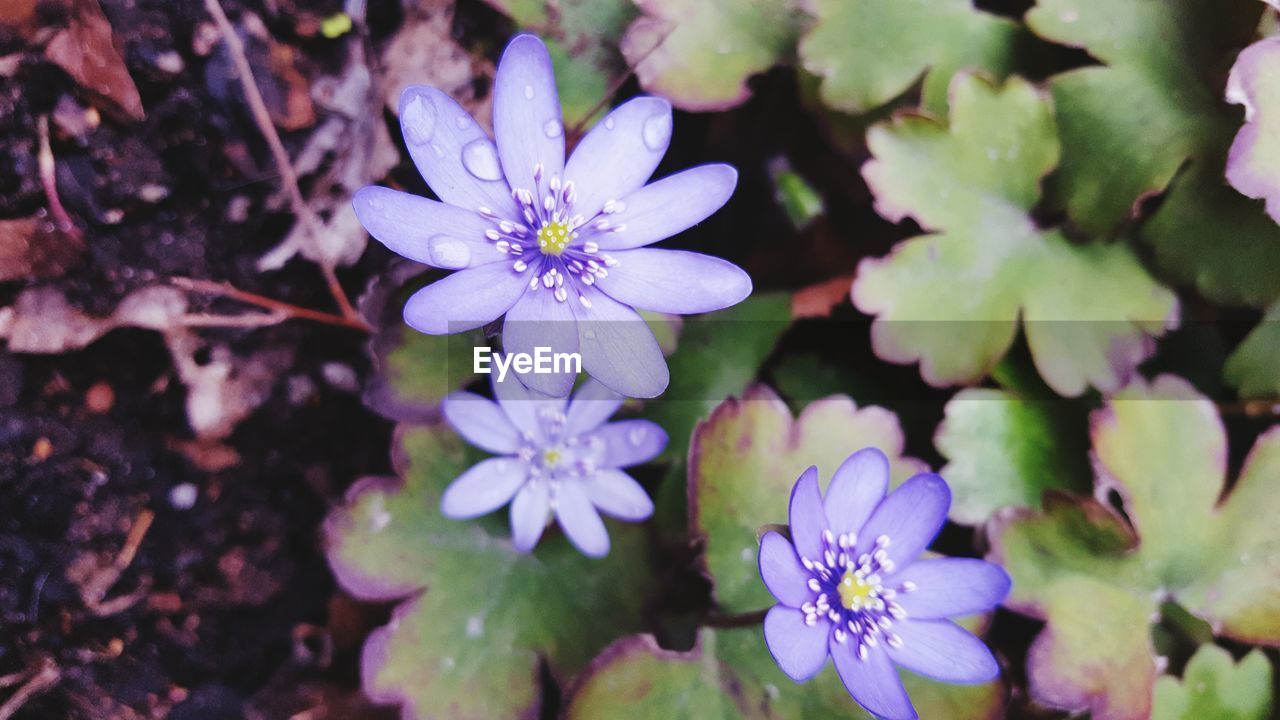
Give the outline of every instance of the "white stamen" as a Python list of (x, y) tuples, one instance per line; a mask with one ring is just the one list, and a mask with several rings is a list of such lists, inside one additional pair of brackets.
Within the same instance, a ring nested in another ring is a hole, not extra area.
[(518, 272), (524, 272), (528, 267), (526, 263), (522, 260), (518, 260), (513, 263), (513, 269)]

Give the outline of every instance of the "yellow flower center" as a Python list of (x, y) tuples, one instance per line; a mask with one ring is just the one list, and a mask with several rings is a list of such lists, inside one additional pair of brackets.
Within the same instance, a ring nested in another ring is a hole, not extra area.
[(846, 570), (838, 586), (838, 591), (842, 606), (847, 609), (857, 609), (867, 604), (869, 600), (875, 596), (875, 588), (853, 573), (853, 570)]
[(563, 454), (561, 450), (557, 448), (551, 448), (544, 451), (543, 456), (543, 465), (550, 468), (558, 465), (563, 458)]
[(538, 230), (537, 235), (539, 248), (544, 255), (559, 256), (566, 250), (570, 241), (576, 236), (565, 222), (555, 221), (546, 224)]

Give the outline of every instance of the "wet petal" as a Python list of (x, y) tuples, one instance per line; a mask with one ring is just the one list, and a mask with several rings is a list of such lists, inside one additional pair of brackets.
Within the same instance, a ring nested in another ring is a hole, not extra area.
[(483, 235), (493, 224), (473, 211), (383, 187), (369, 186), (357, 191), (353, 198), (353, 206), (360, 222), (369, 233), (392, 251), (411, 260), (443, 269), (460, 269), (510, 259), (495, 248)]
[(813, 599), (814, 593), (807, 585), (811, 575), (802, 565), (791, 543), (777, 532), (768, 532), (762, 540), (759, 555), (759, 568), (763, 582), (776, 599), (781, 603), (792, 608), (798, 608)]
[(527, 288), (525, 282), (504, 263), (493, 263), (456, 272), (416, 292), (407, 302), (404, 311), (404, 320), (412, 327), (420, 332), (435, 335), (451, 334), (477, 328), (499, 317), (514, 305)]
[(865, 660), (856, 654), (856, 644), (852, 642), (838, 643), (833, 639), (830, 643), (830, 652), (840, 678), (853, 699), (869, 711), (885, 720), (914, 720), (918, 717), (892, 663), (880, 646), (868, 648)]
[(444, 417), (457, 433), (473, 445), (488, 451), (501, 454), (513, 454), (521, 444), (519, 431), (495, 402), (475, 394), (467, 392), (455, 392), (446, 397), (442, 404)]
[(922, 675), (944, 682), (969, 684), (987, 682), (998, 676), (999, 666), (991, 652), (982, 641), (951, 621), (908, 620), (893, 624), (892, 630), (903, 640), (901, 648), (886, 647), (886, 651), (894, 662)]
[(825, 665), (828, 653), (829, 622), (823, 617), (814, 626), (805, 625), (803, 612), (783, 606), (774, 606), (766, 615), (764, 622), (764, 633), (766, 644), (775, 660), (784, 673), (797, 682), (804, 682), (816, 675)]
[[(538, 362), (543, 362), (536, 355), (538, 348), (544, 348), (547, 368), (555, 370), (555, 353), (577, 353), (579, 344), (576, 322), (573, 311), (568, 302), (559, 302), (551, 291), (540, 287), (525, 293), (515, 305), (507, 312), (503, 328), (503, 348), (509, 354), (527, 354)], [(569, 363), (561, 363), (561, 372), (539, 372), (536, 365), (533, 372), (517, 375), (520, 381), (528, 387), (547, 395), (561, 397), (568, 395), (577, 376), (577, 370)], [(508, 375), (515, 375), (514, 366)]]
[(604, 469), (596, 472), (583, 482), (583, 491), (594, 506), (606, 514), (628, 521), (640, 521), (646, 519), (652, 515), (654, 508), (652, 501), (639, 483), (621, 470)]
[(982, 560), (966, 558), (940, 558), (914, 562), (894, 575), (893, 584), (899, 586), (908, 580), (916, 586), (911, 592), (899, 593), (896, 600), (906, 611), (910, 619), (942, 619), (989, 611), (1001, 603), (1010, 591), (1011, 580), (1003, 568)]
[(455, 519), (467, 519), (486, 514), (506, 504), (516, 493), (527, 478), (527, 465), (512, 458), (501, 457), (487, 459), (468, 469), (447, 488), (441, 499), (441, 511), (445, 516)]
[[(517, 218), (517, 209), (500, 171), (492, 142), (484, 131), (467, 112), (442, 91), (428, 86), (409, 86), (401, 94), (399, 106), (400, 120), (407, 148), (419, 172), (439, 198), (447, 203), (471, 210), (486, 207), (505, 217)], [(492, 170), (483, 168), (478, 158), (492, 156)], [(468, 170), (463, 158), (472, 158), (470, 164), (473, 170)]]
[(520, 552), (529, 552), (535, 547), (547, 523), (550, 510), (549, 492), (545, 482), (533, 482), (525, 484), (515, 496), (510, 509), (510, 521), (514, 545)]
[(665, 390), (669, 381), (668, 369), (662, 351), (647, 324), (633, 309), (614, 300), (598, 290), (589, 289), (587, 296), (592, 304), (590, 308), (578, 310), (580, 347), (584, 369), (609, 388), (625, 396), (643, 398), (655, 397)]
[(867, 521), (878, 504), (883, 499), (888, 488), (890, 469), (888, 458), (878, 448), (870, 447), (857, 451), (844, 461), (834, 474), (824, 500), (829, 526), (834, 533), (858, 533)]
[(668, 148), (672, 129), (672, 113), (670, 103), (660, 98), (643, 96), (631, 99), (613, 110), (578, 143), (565, 168), (565, 178), (574, 182), (578, 197), (572, 211), (588, 218), (595, 217), (607, 200), (618, 200), (642, 187), (651, 176)]
[(602, 557), (608, 554), (610, 545), (607, 531), (600, 516), (582, 488), (573, 482), (560, 483), (556, 491), (555, 500), (555, 515), (560, 525), (571, 542), (580, 552), (590, 557)]
[(490, 374), (491, 386), (495, 397), (503, 411), (520, 432), (540, 442), (548, 441), (543, 432), (543, 423), (540, 417), (549, 413), (563, 412), (565, 407), (565, 399), (549, 396), (527, 387), (515, 377), (514, 372), (509, 372), (503, 380), (499, 381), (496, 370)]
[(923, 473), (913, 477), (887, 496), (876, 509), (859, 534), (856, 548), (858, 553), (868, 552), (880, 535), (887, 536), (891, 542), (887, 549), (888, 556), (901, 569), (916, 558), (936, 536), (945, 522), (950, 503), (950, 491), (943, 479), (933, 474)]
[(792, 490), (789, 506), (789, 523), (792, 541), (797, 552), (801, 557), (812, 559), (822, 559), (823, 547), (821, 539), (822, 533), (826, 529), (826, 518), (818, 483), (818, 470), (816, 466), (811, 466), (800, 476)]
[(692, 252), (650, 248), (612, 252), (619, 265), (609, 270), (608, 276), (595, 282), (599, 288), (618, 301), (639, 309), (678, 314), (690, 314), (714, 311), (736, 304), (751, 294), (752, 283), (748, 274), (727, 260)]
[(641, 247), (673, 236), (704, 220), (723, 206), (732, 194), (737, 182), (737, 171), (729, 165), (712, 164), (692, 168), (652, 183), (622, 198), (624, 210), (606, 217), (613, 227), (625, 226), (625, 231), (584, 233), (582, 237), (594, 239), (606, 252)]
[(523, 33), (509, 43), (499, 63), (494, 83), (494, 127), (501, 166), (511, 187), (528, 189), (538, 194), (534, 180), (535, 166), (542, 165), (541, 188), (545, 190), (551, 177), (564, 174), (564, 136), (561, 113), (551, 59), (543, 42), (535, 36)]
[(590, 434), (591, 438), (597, 438), (605, 444), (598, 461), (602, 467), (613, 468), (629, 467), (649, 461), (662, 452), (668, 440), (667, 432), (653, 422), (641, 419), (631, 419), (606, 424)]
[(566, 434), (570, 436), (577, 436), (597, 428), (611, 417), (624, 402), (624, 398), (593, 378), (589, 378), (580, 387), (574, 395), (569, 405), (567, 413)]

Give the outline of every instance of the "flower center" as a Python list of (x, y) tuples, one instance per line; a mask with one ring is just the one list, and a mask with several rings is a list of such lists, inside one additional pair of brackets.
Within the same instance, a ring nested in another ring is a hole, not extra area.
[(558, 257), (566, 250), (570, 241), (576, 238), (577, 234), (571, 230), (568, 224), (562, 221), (553, 221), (544, 223), (537, 233), (538, 246), (543, 254)]
[(863, 578), (856, 575), (852, 569), (847, 569), (837, 587), (841, 603), (844, 608), (851, 610), (857, 609), (869, 604), (868, 601), (876, 597), (877, 593), (875, 587), (867, 583)]
[(542, 460), (543, 465), (549, 469), (554, 469), (564, 458), (564, 453), (558, 446), (544, 450)]

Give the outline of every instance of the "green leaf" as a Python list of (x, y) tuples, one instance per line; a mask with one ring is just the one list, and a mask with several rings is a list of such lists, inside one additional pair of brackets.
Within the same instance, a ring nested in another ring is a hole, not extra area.
[(480, 330), (449, 336), (435, 336), (419, 333), (404, 326), (397, 318), (397, 325), (380, 331), (370, 344), (376, 367), (375, 375), (366, 391), (366, 402), (383, 415), (397, 420), (417, 420), (437, 418), (439, 402), (448, 394), (465, 386), (475, 378), (473, 355), (475, 347), (488, 346)]
[(675, 353), (668, 358), (671, 381), (662, 397), (647, 404), (643, 415), (667, 430), (670, 440), (662, 457), (682, 461), (689, 446), (689, 438), (696, 424), (728, 397), (741, 394), (758, 375), (761, 367), (791, 322), (791, 298), (785, 294), (754, 295), (738, 305), (717, 312), (684, 319)]
[(1280, 397), (1280, 302), (1271, 307), (1261, 322), (1245, 339), (1228, 359), (1224, 371), (1224, 377), (1228, 383), (1237, 388), (1241, 397), (1248, 399)]
[(1154, 247), (1160, 268), (1217, 302), (1263, 307), (1280, 298), (1280, 229), (1265, 216), (1262, 204), (1245, 200), (1223, 185), (1222, 176), (1232, 135), (1240, 128), (1238, 114), (1227, 110), (1220, 100), (1224, 92), (1221, 75), (1212, 71), (1255, 34), (1262, 6), (1258, 3), (1205, 0), (1041, 0), (1027, 16), (1028, 25), (1043, 38), (1085, 50), (1106, 65), (1085, 67), (1055, 76), (1051, 82), (1062, 137), (1064, 160), (1056, 186), (1058, 198), (1077, 225), (1096, 236), (1115, 235), (1134, 216), (1144, 199), (1169, 191), (1156, 213), (1139, 228), (1139, 236)]
[(509, 540), (506, 523), (493, 520), (463, 522), (446, 519), (437, 511), (441, 493), (470, 463), (460, 439), (439, 427), (402, 428), (398, 455), (401, 478), (367, 478), (354, 485), (344, 505), (332, 513), (324, 525), (328, 557), (340, 584), (359, 599), (377, 601), (405, 599), (395, 610), (390, 624), (370, 634), (361, 659), (365, 690), (375, 701), (404, 704), (405, 717), (474, 720), (536, 716), (541, 703), (540, 661), (545, 660), (552, 672), (563, 678), (579, 670), (612, 639), (640, 627), (642, 606), (651, 575), (642, 527), (610, 523), (612, 551), (600, 562), (579, 555), (562, 536), (545, 538), (532, 555), (518, 553)]
[(956, 522), (973, 525), (981, 524), (1003, 507), (1040, 507), (1041, 497), (1045, 490), (1086, 490), (1089, 469), (1085, 454), (1087, 439), (1083, 430), (1083, 416), (1061, 401), (1029, 400), (1004, 391), (988, 389), (966, 389), (947, 402), (944, 421), (938, 428), (935, 444), (940, 453), (950, 461), (940, 473), (951, 486), (953, 497), (950, 516)]
[(975, 67), (1002, 78), (1012, 72), (1015, 48), (1023, 32), (1016, 22), (974, 9), (970, 0), (813, 0), (808, 4), (816, 20), (799, 45), (799, 54), (807, 70), (823, 78), (820, 94), (826, 105), (846, 112), (862, 113), (888, 103), (908, 90), (923, 76), (923, 107), (932, 112), (945, 112), (947, 87), (953, 75), (961, 69)]
[[(795, 684), (778, 669), (768, 651), (759, 628), (703, 631), (695, 650), (685, 653), (661, 650), (649, 635), (619, 640), (594, 661), (569, 700), (567, 720), (628, 720), (632, 718), (696, 718), (700, 720), (772, 720), (782, 718), (872, 718), (849, 697), (832, 666), (804, 685)], [(1001, 717), (1004, 710), (999, 682), (973, 686), (945, 685), (902, 671), (903, 681), (921, 718), (956, 720), (975, 720)]]
[(852, 300), (861, 311), (877, 316), (872, 327), (873, 348), (882, 359), (903, 364), (920, 361), (923, 378), (933, 386), (973, 382), (990, 372), (1010, 348), (1021, 318), (1035, 365), (1047, 384), (1061, 395), (1077, 396), (1091, 385), (1107, 392), (1117, 389), (1153, 349), (1151, 340), (1174, 321), (1177, 304), (1174, 295), (1156, 284), (1125, 244), (1074, 244), (1059, 231), (1041, 229), (1030, 215), (1040, 196), (1040, 180), (1058, 164), (1059, 148), (1050, 103), (1030, 83), (1015, 77), (999, 88), (976, 76), (961, 73), (953, 82), (950, 126), (924, 116), (907, 116), (872, 128), (867, 141), (874, 157), (862, 169), (881, 215), (896, 222), (908, 217), (935, 233), (904, 241), (887, 258), (863, 260), (853, 287)]
[(746, 82), (751, 76), (766, 71), (790, 55), (800, 31), (802, 14), (795, 9), (793, 0), (643, 0), (639, 4), (645, 14), (631, 24), (621, 42), (622, 51), (642, 86), (648, 91), (665, 97), (681, 109), (696, 111), (724, 110), (740, 104), (751, 95)]
[(558, 89), (566, 128), (590, 120), (588, 114), (601, 103), (613, 81), (625, 72), (625, 66), (617, 46), (626, 26), (637, 14), (632, 0), (484, 0), (491, 6), (507, 15), (522, 29), (539, 34), (547, 45), (555, 69)]
[(1275, 479), (1280, 478), (1280, 425), (1260, 436), (1229, 496), (1220, 501), (1226, 482), (1228, 441), (1214, 404), (1178, 377), (1163, 376), (1150, 383), (1137, 382), (1114, 396), (1092, 419), (1092, 442), (1097, 471), (1095, 496), (1114, 491), (1122, 501), (1125, 519), (1094, 499), (1054, 500), (1042, 514), (1028, 511), (998, 516), (991, 528), (993, 558), (1005, 566), (1015, 582), (1006, 606), (1046, 621), (1047, 627), (1033, 644), (1027, 661), (1032, 696), (1047, 706), (1090, 712), (1099, 720), (1148, 718), (1159, 667), (1149, 632), (1163, 601), (1176, 601), (1220, 635), (1244, 642), (1274, 644), (1280, 640), (1280, 567), (1269, 560), (1280, 554), (1280, 532), (1273, 520), (1280, 507)]
[(1210, 0), (1040, 0), (1025, 18), (1032, 30), (1049, 41), (1083, 49), (1104, 65), (1088, 66), (1055, 76), (1050, 83), (1059, 117), (1064, 154), (1059, 188), (1072, 218), (1092, 236), (1111, 236), (1133, 215), (1142, 198), (1163, 192), (1180, 166), (1192, 158), (1204, 159), (1224, 133), (1233, 132), (1231, 118), (1220, 109), (1221, 86), (1215, 86), (1209, 69), (1221, 61), (1225, 50), (1242, 45), (1255, 30), (1262, 9), (1259, 3)]
[(1244, 105), (1246, 109), (1246, 123), (1237, 136), (1230, 153), (1227, 168), (1227, 180), (1242, 193), (1251, 198), (1264, 199), (1270, 216), (1280, 223), (1280, 171), (1275, 160), (1280, 156), (1280, 38), (1274, 37), (1261, 41), (1246, 49), (1240, 56), (1232, 70), (1228, 83), (1227, 97), (1231, 101)]
[(1161, 676), (1156, 685), (1152, 720), (1198, 720), (1203, 717), (1218, 720), (1262, 720), (1269, 717), (1273, 694), (1271, 665), (1261, 650), (1253, 650), (1237, 664), (1226, 650), (1214, 645), (1204, 645), (1191, 659), (1184, 672), (1182, 682), (1171, 676)]
[(689, 465), (690, 528), (704, 540), (706, 570), (715, 583), (715, 598), (721, 610), (731, 613), (751, 612), (774, 604), (760, 578), (757, 566), (757, 527), (787, 520), (785, 501), (800, 474), (810, 465), (818, 465), (824, 485), (845, 457), (864, 447), (877, 446), (890, 457), (894, 484), (928, 468), (921, 461), (903, 456), (904, 441), (897, 417), (880, 407), (858, 408), (848, 396), (836, 396), (812, 402), (796, 419), (778, 395), (765, 386), (755, 386), (740, 399), (729, 399), (717, 408), (694, 432)]

